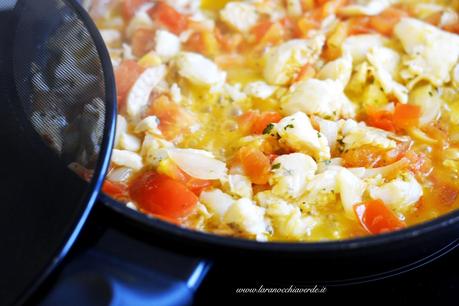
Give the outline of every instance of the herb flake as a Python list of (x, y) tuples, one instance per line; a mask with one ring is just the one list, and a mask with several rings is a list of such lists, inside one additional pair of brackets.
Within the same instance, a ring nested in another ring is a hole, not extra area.
[(274, 124), (270, 123), (270, 125), (269, 123), (263, 131), (263, 134), (270, 134), (274, 127)]

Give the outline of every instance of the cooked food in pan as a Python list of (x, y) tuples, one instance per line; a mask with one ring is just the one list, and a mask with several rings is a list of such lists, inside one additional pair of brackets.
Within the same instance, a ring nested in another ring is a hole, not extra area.
[(333, 0), (161, 1), (142, 0), (104, 1), (93, 2), (90, 9), (110, 51), (116, 76), (119, 115), (111, 168), (103, 189), (105, 193), (146, 214), (195, 230), (262, 241), (319, 241), (352, 238), (398, 230), (439, 216), (459, 207), (459, 63), (459, 32), (458, 1)]

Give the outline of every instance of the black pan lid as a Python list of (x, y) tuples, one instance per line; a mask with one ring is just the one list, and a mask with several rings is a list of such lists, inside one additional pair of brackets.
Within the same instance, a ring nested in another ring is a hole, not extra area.
[[(108, 53), (95, 26), (82, 8), (72, 0), (0, 0), (0, 188), (1, 192), (0, 229), (0, 305), (7, 305), (21, 302), (59, 262), (72, 246), (96, 199), (109, 164), (116, 116), (114, 78)], [(85, 177), (85, 182), (76, 172)]]

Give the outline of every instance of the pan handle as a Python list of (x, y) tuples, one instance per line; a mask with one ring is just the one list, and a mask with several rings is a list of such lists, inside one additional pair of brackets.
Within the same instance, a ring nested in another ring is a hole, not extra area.
[(163, 306), (176, 305), (188, 305), (192, 303), (194, 294), (211, 265), (210, 261), (190, 257), (173, 253), (132, 238), (114, 229), (108, 229), (95, 246), (85, 251), (67, 264), (59, 275), (55, 286), (40, 304), (44, 306), (64, 305), (109, 306), (134, 305), (138, 306), (149, 305)]

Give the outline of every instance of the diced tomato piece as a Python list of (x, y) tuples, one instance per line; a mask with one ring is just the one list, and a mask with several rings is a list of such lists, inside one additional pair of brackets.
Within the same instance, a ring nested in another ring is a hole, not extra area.
[(135, 31), (132, 37), (131, 44), (132, 50), (134, 55), (138, 57), (141, 57), (154, 48), (155, 40), (155, 31), (151, 29), (144, 28), (140, 28)]
[(454, 22), (456, 23), (449, 24), (444, 26), (443, 28), (444, 30), (452, 33), (459, 34), (459, 22)]
[(190, 177), (189, 178), (185, 184), (193, 193), (199, 196), (204, 190), (212, 186), (212, 181), (208, 180), (204, 180), (196, 178)]
[(132, 60), (126, 60), (121, 63), (118, 67), (115, 72), (116, 87), (118, 104), (120, 110), (124, 105), (126, 97), (129, 91), (135, 82), (141, 74), (143, 72), (143, 68), (134, 61)]
[(286, 39), (291, 38), (299, 38), (304, 36), (302, 29), (299, 26), (298, 18), (290, 16), (287, 16), (285, 17), (279, 21), (279, 23), (282, 27), (285, 33), (284, 34)]
[(383, 159), (386, 150), (382, 150), (376, 147), (368, 145), (369, 146), (363, 146), (359, 148), (349, 150), (343, 153), (341, 157), (343, 161), (343, 165), (346, 167), (361, 167), (372, 168), (377, 166), (379, 162)]
[(394, 132), (398, 130), (403, 130), (408, 128), (417, 126), (419, 122), (421, 111), (420, 107), (416, 105), (397, 103), (395, 109), (393, 113), (386, 111), (369, 112), (367, 115), (366, 122), (368, 125), (379, 128), (389, 131)]
[(150, 2), (150, 0), (124, 0), (122, 6), (122, 13), (123, 17), (125, 20), (129, 20), (134, 16), (136, 11), (144, 4)]
[(238, 158), (241, 164), (244, 171), (245, 175), (247, 175), (254, 184), (262, 185), (267, 183), (269, 178), (271, 168), (271, 164), (269, 158), (260, 150), (256, 148), (250, 147), (242, 147), (238, 152)]
[(238, 121), (239, 128), (244, 134), (246, 133), (250, 133), (251, 130), (254, 122), (257, 120), (258, 114), (256, 111), (251, 110), (244, 113), (237, 118), (237, 123)]
[(445, 207), (449, 207), (453, 205), (457, 200), (459, 196), (459, 187), (455, 184), (442, 176), (442, 173), (436, 170), (431, 177), (432, 183), (433, 183), (432, 194), (434, 200), (431, 202), (440, 204)]
[(253, 188), (253, 193), (256, 194), (260, 192), (266, 191), (271, 189), (272, 188), (269, 184), (266, 184), (262, 185), (254, 185)]
[[(370, 145), (366, 145), (359, 148), (353, 149), (347, 151), (342, 154), (343, 164), (347, 167), (363, 167), (370, 168), (381, 167), (389, 165), (399, 160), (405, 156), (406, 152), (410, 149), (411, 143), (409, 142), (399, 142), (395, 148), (389, 150), (383, 149)], [(407, 167), (409, 166), (407, 162)]]
[(130, 187), (130, 193), (131, 197), (142, 210), (149, 213), (167, 218), (175, 219), (183, 217), (190, 213), (196, 205), (198, 201), (198, 197), (183, 184), (170, 178), (167, 176), (152, 171), (148, 172), (145, 172), (133, 181)]
[(274, 111), (268, 111), (260, 113), (259, 111), (253, 111), (251, 110), (238, 117), (238, 122), (240, 130), (245, 133), (258, 134), (262, 134), (263, 132), (270, 123), (275, 123), (279, 122), (282, 118), (280, 114)]
[(156, 3), (156, 4), (153, 8), (149, 10), (149, 14), (156, 22), (175, 34), (179, 34), (188, 28), (188, 21), (187, 17), (181, 14), (172, 7), (162, 1), (161, 1)]
[(186, 42), (184, 46), (186, 50), (197, 52), (205, 55), (211, 57), (218, 53), (219, 48), (218, 41), (213, 32), (209, 32), (206, 28), (205, 30), (196, 31), (192, 34)]
[(391, 36), (393, 32), (395, 25), (399, 22), (401, 18), (408, 16), (407, 12), (397, 8), (391, 7), (382, 12), (380, 15), (370, 17), (370, 27), (374, 29), (378, 32), (382, 34), (387, 36)]
[(264, 20), (260, 22), (251, 29), (251, 33), (255, 36), (255, 41), (258, 42), (262, 40), (262, 39), (274, 23), (269, 20)]
[(253, 37), (253, 43), (259, 47), (265, 46), (267, 44), (276, 44), (286, 39), (285, 34), (290, 31), (300, 31), (296, 24), (292, 24), (288, 19), (284, 19), (277, 22), (273, 22), (269, 20), (264, 20), (260, 22), (251, 29), (251, 33)]
[(379, 200), (371, 200), (364, 203), (354, 205), (354, 211), (360, 223), (365, 230), (372, 234), (377, 234), (389, 232), (401, 229), (407, 226), (403, 221), (399, 220), (395, 214), (385, 205), (383, 201)]
[(393, 120), (395, 127), (401, 129), (405, 129), (410, 127), (414, 127), (418, 125), (420, 116), (421, 112), (420, 106), (407, 104), (398, 103), (395, 107), (394, 115), (393, 116)]
[(459, 190), (453, 186), (448, 184), (437, 184), (436, 187), (435, 193), (440, 201), (437, 201), (443, 205), (450, 206), (454, 204), (454, 203), (457, 199), (459, 195)]
[(102, 191), (108, 195), (116, 199), (120, 200), (127, 199), (129, 195), (128, 188), (126, 184), (113, 182), (109, 180), (105, 180), (102, 187)]
[(329, 0), (315, 0), (313, 1), (316, 6), (321, 6), (327, 3)]
[(362, 17), (358, 16), (360, 17), (354, 17), (350, 19), (349, 20), (349, 26), (348, 35), (352, 36), (353, 35), (357, 35), (366, 34), (374, 32), (372, 28), (370, 26), (370, 18), (365, 16), (366, 17)]
[(266, 112), (262, 112), (256, 119), (253, 123), (252, 127), (251, 128), (251, 132), (254, 134), (262, 134), (263, 132), (267, 127), (270, 123), (278, 123), (282, 118), (282, 116), (278, 113), (274, 111), (268, 111)]
[(194, 32), (185, 43), (185, 48), (188, 50), (201, 53), (204, 53), (204, 49), (205, 49), (204, 43), (203, 36), (201, 32)]
[(391, 112), (387, 111), (379, 111), (375, 112), (371, 112), (367, 114), (366, 123), (371, 126), (393, 132), (395, 132), (395, 126), (393, 120), (393, 115)]
[(160, 121), (159, 128), (165, 137), (165, 138), (169, 140), (174, 139), (178, 135), (187, 131), (189, 131), (189, 127), (194, 123), (194, 119), (192, 115), (179, 105), (171, 100), (168, 96), (162, 94), (161, 96), (154, 98), (150, 105), (148, 112), (149, 115), (154, 115), (158, 117)]

